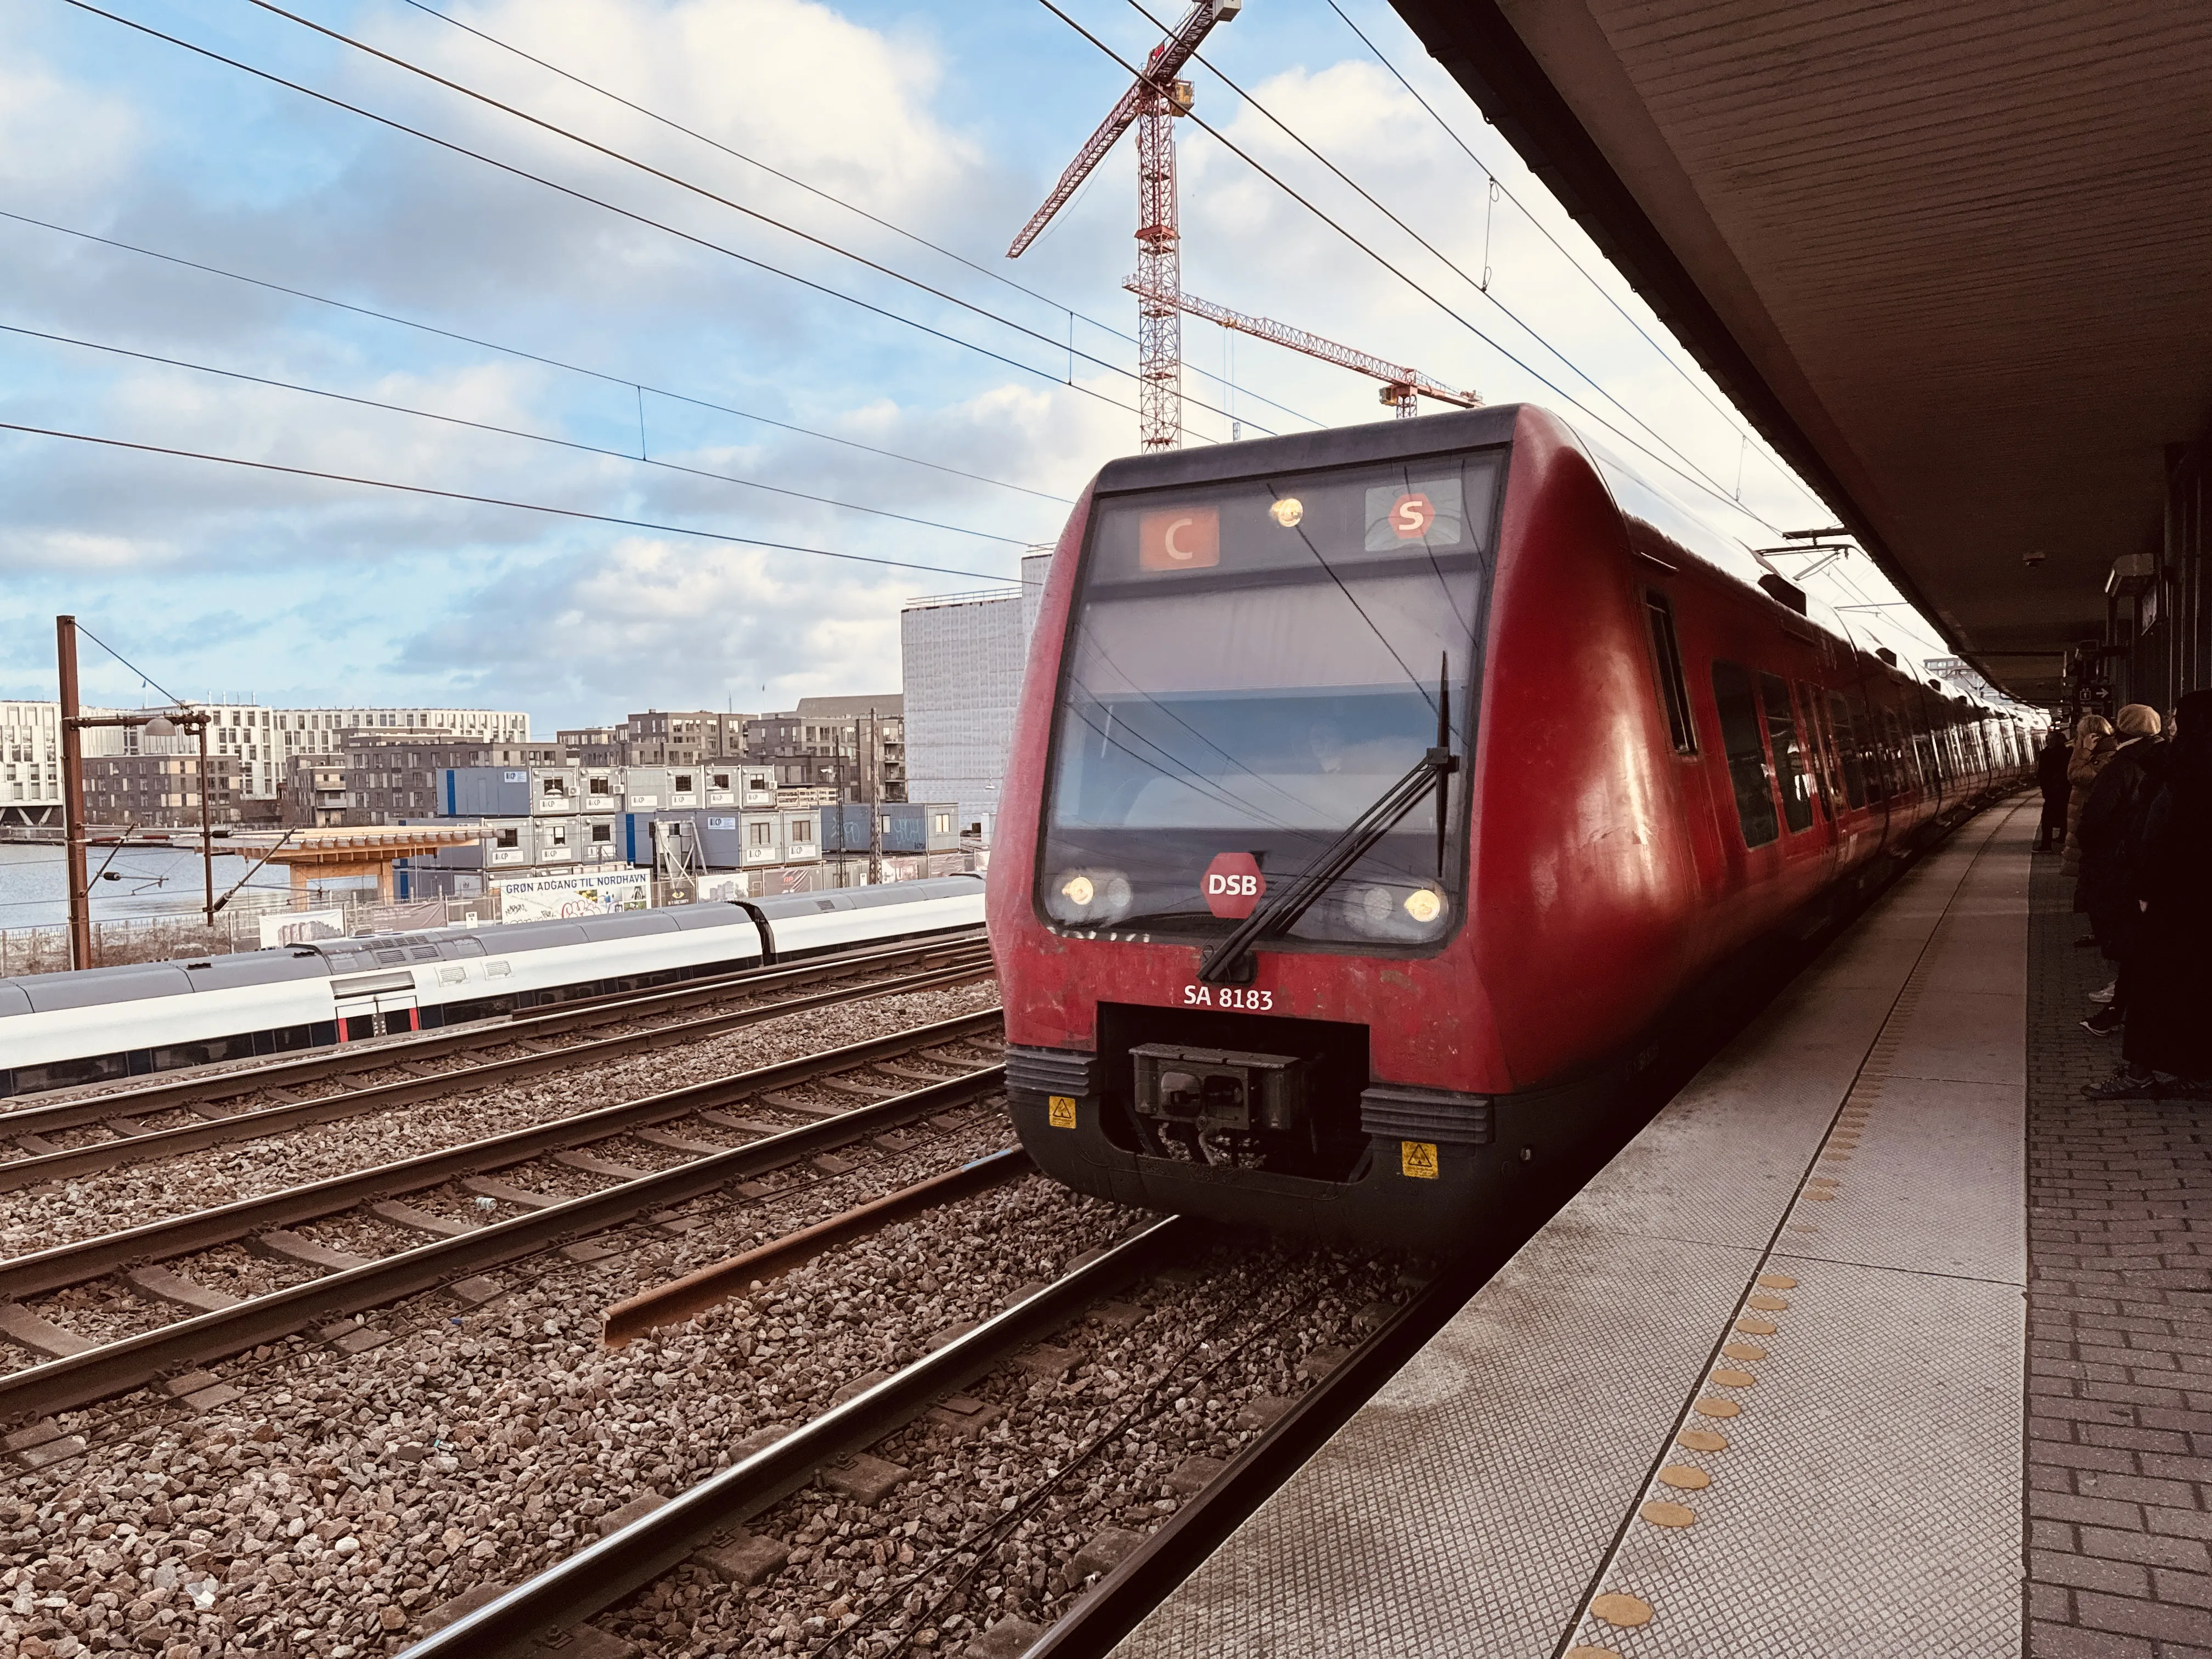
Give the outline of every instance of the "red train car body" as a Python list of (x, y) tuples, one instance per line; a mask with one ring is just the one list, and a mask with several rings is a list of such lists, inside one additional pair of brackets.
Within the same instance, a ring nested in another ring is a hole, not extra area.
[(2030, 737), (2015, 713), (1938, 688), (1778, 578), (1758, 586), (1749, 554), (1541, 410), (1522, 405), (1113, 462), (1079, 501), (1052, 562), (1032, 646), (989, 877), (989, 916), (1006, 1007), (1010, 1109), (1040, 1167), (1072, 1187), (1144, 1207), (1435, 1249), (1474, 1234), (1528, 1171), (1620, 1132), (1621, 1085), (1653, 1061), (1668, 1026), (1765, 940), (1816, 927), (1854, 906), (1944, 822), (2027, 775)]

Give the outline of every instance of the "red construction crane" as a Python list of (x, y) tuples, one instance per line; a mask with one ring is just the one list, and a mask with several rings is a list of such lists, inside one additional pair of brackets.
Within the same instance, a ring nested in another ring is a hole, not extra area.
[(1019, 257), (1131, 125), (1137, 126), (1139, 201), (1138, 276), (1141, 443), (1146, 451), (1177, 447), (1182, 433), (1179, 306), (1171, 297), (1181, 295), (1173, 118), (1192, 107), (1190, 82), (1175, 78), (1217, 23), (1234, 19), (1244, 0), (1198, 0), (1180, 26), (1149, 53), (1144, 70), (1066, 168), (1054, 188), (1010, 246), (1007, 258)]
[(1478, 393), (1445, 386), (1413, 368), (1402, 367), (1273, 319), (1245, 314), (1184, 293), (1147, 288), (1141, 272), (1123, 285), (1147, 303), (1173, 304), (1193, 315), (1382, 380), (1381, 402), (1392, 405), (1398, 418), (1409, 418), (1417, 414), (1416, 400), (1422, 396), (1463, 408), (1480, 407), (1483, 401)]

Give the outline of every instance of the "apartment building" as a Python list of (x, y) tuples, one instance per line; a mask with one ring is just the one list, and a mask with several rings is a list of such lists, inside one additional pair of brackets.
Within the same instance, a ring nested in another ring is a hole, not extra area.
[(60, 733), (58, 702), (38, 701), (0, 701), (0, 824), (58, 824), (61, 822)]

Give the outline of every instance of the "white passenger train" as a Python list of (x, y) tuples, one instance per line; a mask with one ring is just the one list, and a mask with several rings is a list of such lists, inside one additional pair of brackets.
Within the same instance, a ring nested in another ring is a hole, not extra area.
[(565, 1000), (628, 991), (834, 951), (981, 927), (984, 885), (979, 877), (956, 876), (872, 887), (479, 928), (332, 939), (228, 956), (0, 979), (0, 1097), (263, 1054), (297, 1052), (379, 1035), (438, 1027)]

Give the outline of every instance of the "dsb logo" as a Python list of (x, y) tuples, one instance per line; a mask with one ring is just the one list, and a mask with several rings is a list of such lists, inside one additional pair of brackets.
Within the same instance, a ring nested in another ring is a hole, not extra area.
[(1214, 857), (1204, 873), (1200, 889), (1210, 912), (1218, 918), (1239, 921), (1249, 916), (1267, 889), (1267, 881), (1253, 854), (1247, 853), (1224, 853)]

